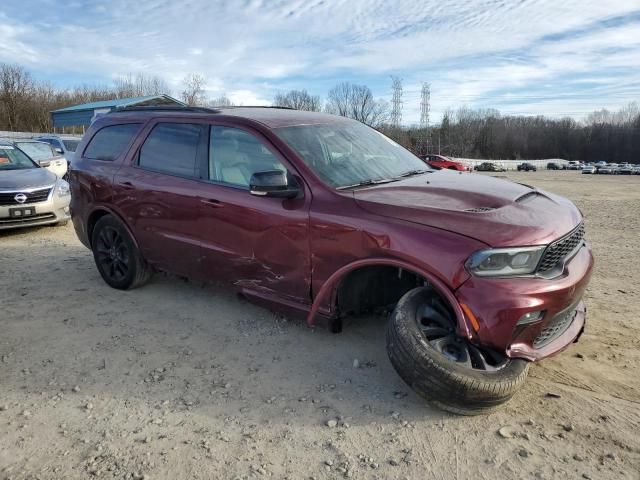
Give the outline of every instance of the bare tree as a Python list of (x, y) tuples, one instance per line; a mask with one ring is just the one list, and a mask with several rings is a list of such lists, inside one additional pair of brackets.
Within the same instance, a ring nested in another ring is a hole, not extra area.
[(328, 94), (326, 110), (331, 113), (355, 119), (371, 126), (378, 126), (386, 123), (389, 119), (389, 106), (388, 102), (374, 99), (372, 92), (367, 86), (353, 84), (346, 82), (342, 82), (331, 89)]
[[(616, 111), (600, 110), (593, 113), (580, 122), (570, 118), (553, 119), (540, 116), (502, 116), (497, 110), (462, 108), (446, 110), (440, 125), (430, 127), (431, 138), (439, 140), (443, 154), (465, 157), (504, 159), (520, 159), (561, 158), (592, 161), (628, 162), (637, 163), (640, 158), (640, 107), (637, 102), (632, 102)], [(129, 75), (111, 85), (81, 85), (66, 89), (57, 89), (46, 82), (36, 80), (21, 66), (0, 63), (0, 130), (42, 132), (52, 130), (50, 111), (72, 105), (122, 97), (169, 92), (161, 78), (141, 75)], [(367, 86), (342, 83), (330, 90), (326, 107), (328, 111), (356, 119), (379, 129), (402, 145), (415, 150), (423, 128), (392, 127), (389, 123), (389, 105), (384, 101), (374, 98)], [(183, 96), (189, 103), (203, 105), (206, 101), (204, 90), (205, 79), (198, 75), (189, 75), (185, 81)], [(299, 108), (314, 107), (314, 98), (303, 90), (294, 94), (284, 94), (275, 102)], [(225, 94), (208, 104), (226, 107), (232, 103)], [(83, 131), (80, 125), (75, 131)]]
[(593, 112), (586, 117), (585, 122), (587, 125), (608, 124), (620, 125), (631, 122), (640, 114), (640, 107), (637, 102), (631, 102), (616, 112), (611, 112), (605, 108)]
[(137, 76), (130, 73), (114, 81), (114, 89), (117, 98), (137, 97), (153, 95), (167, 94), (170, 90), (168, 84), (161, 77), (155, 76), (148, 76), (138, 72)]
[(209, 101), (208, 104), (211, 107), (228, 107), (235, 106), (235, 104), (228, 98), (226, 94), (222, 94), (222, 95)]
[(305, 90), (291, 90), (285, 93), (277, 93), (274, 99), (274, 105), (277, 106), (292, 108), (297, 110), (316, 111), (321, 111), (321, 102), (320, 97), (311, 95)]
[(191, 106), (200, 105), (204, 105), (206, 102), (206, 98), (204, 88), (206, 81), (205, 77), (199, 74), (192, 73), (187, 75), (183, 81), (184, 89), (181, 94), (181, 98), (186, 104)]
[(33, 86), (33, 82), (30, 74), (22, 67), (18, 65), (0, 64), (0, 112), (9, 130), (14, 130), (20, 125), (22, 109), (27, 100)]

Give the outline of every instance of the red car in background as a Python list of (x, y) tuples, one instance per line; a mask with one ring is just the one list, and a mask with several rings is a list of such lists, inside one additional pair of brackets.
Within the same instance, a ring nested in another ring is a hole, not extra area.
[(468, 171), (468, 168), (463, 164), (459, 162), (453, 160), (445, 156), (433, 154), (429, 154), (419, 157), (424, 161), (431, 167), (435, 169), (447, 169), (459, 171)]

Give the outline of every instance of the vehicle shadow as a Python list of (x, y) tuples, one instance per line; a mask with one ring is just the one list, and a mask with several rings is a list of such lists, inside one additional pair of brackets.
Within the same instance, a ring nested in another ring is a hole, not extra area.
[(60, 228), (56, 225), (47, 225), (43, 226), (23, 227), (18, 228), (6, 229), (0, 230), (0, 240), (4, 238), (29, 237), (35, 235), (39, 233), (46, 233), (47, 230), (51, 230), (53, 228)]

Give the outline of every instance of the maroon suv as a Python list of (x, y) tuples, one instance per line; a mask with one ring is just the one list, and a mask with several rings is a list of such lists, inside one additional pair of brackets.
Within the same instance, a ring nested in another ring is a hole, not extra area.
[(108, 285), (122, 290), (140, 286), (158, 269), (197, 280), (225, 282), (246, 297), (291, 313), (303, 313), (310, 325), (324, 324), (338, 333), (344, 317), (374, 310), (392, 309), (387, 330), (387, 351), (398, 374), (417, 392), (448, 411), (466, 414), (485, 412), (509, 399), (525, 380), (529, 363), (558, 353), (579, 337), (585, 325), (585, 307), (581, 300), (592, 271), (593, 257), (585, 241), (582, 214), (569, 200), (534, 188), (490, 177), (428, 168), (422, 161), (374, 129), (342, 117), (283, 109), (246, 107), (219, 110), (154, 108), (127, 109), (99, 117), (84, 136), (71, 172), (73, 222), (80, 240), (93, 251), (98, 270)]

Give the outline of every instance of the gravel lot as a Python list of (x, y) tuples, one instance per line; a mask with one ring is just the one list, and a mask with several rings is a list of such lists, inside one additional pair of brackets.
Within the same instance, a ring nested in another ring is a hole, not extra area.
[(483, 417), (464, 418), (446, 414), (425, 404), (395, 374), (385, 354), (383, 318), (369, 317), (351, 321), (340, 336), (307, 328), (302, 321), (283, 318), (209, 285), (205, 287), (172, 278), (158, 277), (146, 287), (128, 293), (112, 290), (99, 278), (90, 253), (76, 239), (72, 226), (26, 230), (0, 234), (0, 478), (202, 478), (432, 478), (639, 479), (640, 456), (640, 176), (589, 176), (574, 172), (509, 173), (507, 177), (568, 196), (582, 209), (598, 265), (587, 295), (588, 325), (582, 340), (557, 357), (533, 366), (527, 386), (499, 412)]

